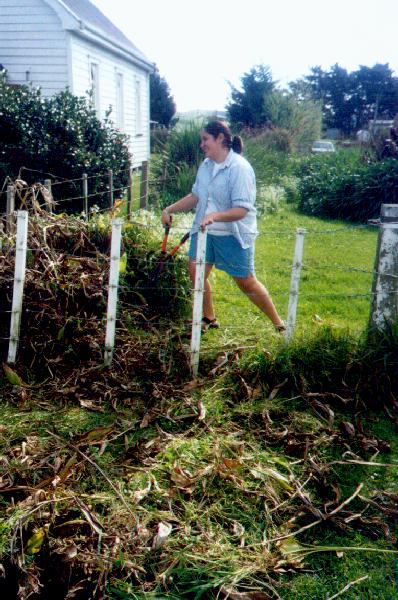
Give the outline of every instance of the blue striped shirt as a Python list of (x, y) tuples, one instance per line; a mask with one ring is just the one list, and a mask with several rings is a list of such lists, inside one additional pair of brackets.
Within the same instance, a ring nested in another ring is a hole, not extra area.
[(256, 207), (255, 209), (256, 188), (255, 175), (253, 169), (248, 161), (240, 155), (231, 150), (230, 151), (222, 167), (213, 177), (214, 161), (207, 157), (199, 167), (195, 182), (192, 188), (192, 192), (198, 199), (195, 216), (191, 233), (195, 233), (199, 230), (200, 224), (206, 213), (207, 205), (210, 199), (216, 207), (217, 212), (222, 212), (232, 208), (241, 207), (247, 210), (246, 215), (240, 220), (225, 223), (243, 248), (247, 248), (253, 245), (257, 232)]

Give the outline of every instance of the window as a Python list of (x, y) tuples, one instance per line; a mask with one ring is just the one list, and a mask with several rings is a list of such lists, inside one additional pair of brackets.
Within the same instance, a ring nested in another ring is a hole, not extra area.
[(100, 112), (99, 91), (99, 67), (97, 63), (91, 62), (90, 65), (90, 86), (91, 100), (91, 104), (98, 116)]
[(116, 72), (116, 96), (115, 119), (116, 125), (118, 129), (123, 130), (124, 126), (124, 85), (123, 74), (119, 72)]
[(136, 135), (142, 135), (143, 131), (142, 130), (142, 108), (141, 87), (141, 83), (139, 79), (135, 79), (135, 117), (136, 131)]

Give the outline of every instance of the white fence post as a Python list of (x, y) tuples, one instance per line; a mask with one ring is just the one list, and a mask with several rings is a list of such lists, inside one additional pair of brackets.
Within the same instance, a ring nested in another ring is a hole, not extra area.
[(28, 211), (17, 211), (17, 231), (16, 238), (15, 259), (14, 282), (13, 288), (12, 307), (10, 330), (10, 337), (7, 362), (13, 364), (16, 360), (16, 356), (19, 339), (20, 327), (22, 311), (23, 293), (25, 278), (27, 246), (28, 222)]
[(110, 263), (109, 282), (108, 293), (107, 316), (106, 334), (105, 345), (104, 362), (105, 366), (109, 366), (112, 361), (115, 340), (116, 318), (117, 312), (117, 301), (119, 281), (120, 256), (122, 224), (123, 220), (119, 218), (112, 221), (112, 229), (111, 250)]
[(83, 207), (86, 222), (89, 218), (88, 197), (88, 177), (86, 173), (84, 173), (82, 177), (83, 197), (84, 204)]
[(207, 233), (207, 229), (199, 230), (197, 240), (196, 265), (194, 295), (192, 324), (191, 343), (191, 361), (190, 361), (193, 377), (196, 378), (198, 373), (201, 336), (203, 302), (204, 288), (205, 264)]
[(398, 318), (398, 206), (395, 204), (382, 204), (381, 209), (379, 235), (375, 266), (375, 272), (372, 290), (372, 303), (370, 319), (370, 329), (385, 330), (388, 324), (395, 322)]
[(290, 291), (288, 309), (287, 328), (285, 336), (285, 342), (288, 342), (291, 338), (294, 332), (296, 321), (300, 276), (302, 266), (302, 262), (304, 242), (304, 237), (306, 233), (306, 229), (298, 228), (296, 231), (296, 240), (292, 270)]
[(15, 233), (14, 225), (14, 221), (15, 199), (15, 193), (13, 185), (7, 185), (7, 196), (6, 219), (6, 233), (9, 235)]

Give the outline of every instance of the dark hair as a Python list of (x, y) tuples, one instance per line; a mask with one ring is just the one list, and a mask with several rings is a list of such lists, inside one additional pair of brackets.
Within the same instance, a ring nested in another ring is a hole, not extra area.
[(216, 139), (221, 132), (224, 136), (224, 141), (223, 145), (237, 153), (242, 155), (243, 149), (243, 142), (241, 137), (237, 135), (232, 136), (231, 130), (225, 121), (218, 120), (214, 120), (209, 122), (204, 128), (204, 132), (205, 131)]

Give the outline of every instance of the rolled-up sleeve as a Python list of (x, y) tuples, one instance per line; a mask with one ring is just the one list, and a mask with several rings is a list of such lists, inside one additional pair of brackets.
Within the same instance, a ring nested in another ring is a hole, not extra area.
[(231, 170), (230, 176), (231, 202), (233, 207), (242, 207), (249, 211), (255, 210), (256, 185), (254, 173), (251, 168), (246, 168), (246, 166), (236, 165)]

